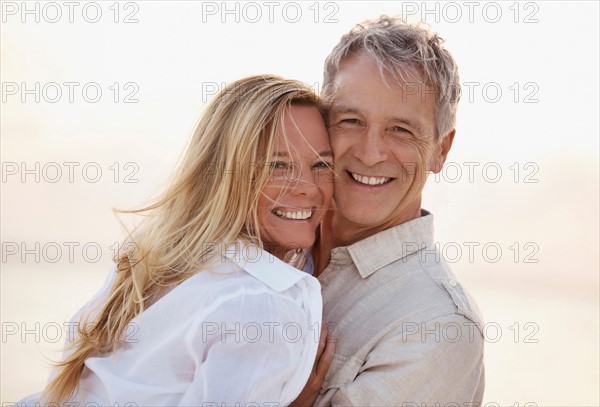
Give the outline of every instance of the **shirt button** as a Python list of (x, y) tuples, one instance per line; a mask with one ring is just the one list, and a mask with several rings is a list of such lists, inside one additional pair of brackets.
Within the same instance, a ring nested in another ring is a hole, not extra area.
[(455, 287), (459, 284), (453, 279), (449, 279), (448, 282), (450, 286), (454, 288)]

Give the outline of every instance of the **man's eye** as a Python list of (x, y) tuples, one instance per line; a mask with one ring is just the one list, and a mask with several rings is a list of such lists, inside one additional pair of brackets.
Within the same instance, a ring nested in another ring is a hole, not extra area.
[(393, 128), (392, 126), (392, 131), (399, 133), (411, 133), (408, 129), (398, 126), (394, 126)]
[(345, 119), (341, 120), (341, 123), (350, 124), (360, 124), (360, 121), (358, 119), (350, 118), (349, 119)]

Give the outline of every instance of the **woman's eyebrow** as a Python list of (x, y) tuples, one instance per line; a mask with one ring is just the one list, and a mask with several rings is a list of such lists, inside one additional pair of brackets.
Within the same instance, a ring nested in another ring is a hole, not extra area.
[[(333, 157), (333, 154), (331, 150), (328, 150), (317, 153), (317, 154), (322, 157)], [(274, 153), (274, 156), (279, 157), (289, 157), (289, 153), (286, 151), (279, 151)]]

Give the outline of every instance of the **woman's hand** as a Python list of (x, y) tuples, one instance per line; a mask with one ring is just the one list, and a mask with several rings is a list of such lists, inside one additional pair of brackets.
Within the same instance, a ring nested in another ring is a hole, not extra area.
[(327, 373), (332, 363), (336, 345), (336, 339), (333, 334), (328, 334), (328, 324), (322, 324), (317, 353), (314, 365), (309, 378), (304, 388), (300, 394), (288, 407), (308, 407), (312, 406), (318, 396)]

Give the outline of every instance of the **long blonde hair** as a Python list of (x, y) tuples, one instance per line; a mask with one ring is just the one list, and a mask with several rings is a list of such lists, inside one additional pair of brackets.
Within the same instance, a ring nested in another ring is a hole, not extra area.
[(265, 164), (275, 151), (276, 133), (286, 111), (292, 105), (313, 106), (324, 112), (321, 102), (314, 92), (303, 83), (270, 75), (249, 77), (235, 82), (223, 89), (207, 106), (194, 132), (190, 142), (165, 192), (158, 197), (154, 203), (141, 209), (115, 212), (144, 214), (143, 219), (129, 235), (122, 247), (129, 247), (116, 257), (117, 275), (106, 300), (91, 323), (81, 319), (78, 329), (79, 335), (70, 346), (72, 352), (62, 361), (57, 364), (58, 372), (44, 390), (42, 397), (48, 402), (63, 403), (75, 393), (87, 358), (96, 355), (116, 350), (120, 339), (131, 320), (142, 313), (145, 308), (159, 297), (163, 288), (180, 283), (206, 266), (206, 259), (214, 243), (226, 245), (242, 240), (262, 247), (257, 216), (257, 202), (261, 192), (269, 177), (269, 166)]

